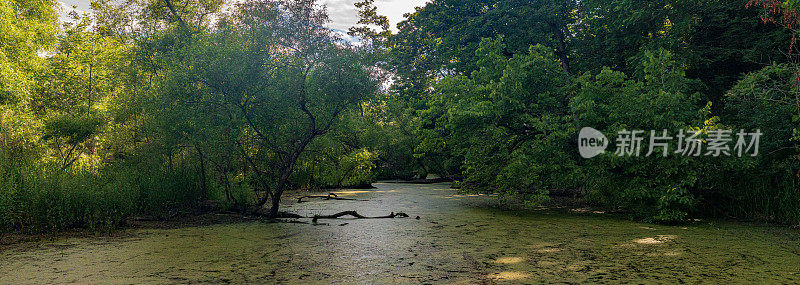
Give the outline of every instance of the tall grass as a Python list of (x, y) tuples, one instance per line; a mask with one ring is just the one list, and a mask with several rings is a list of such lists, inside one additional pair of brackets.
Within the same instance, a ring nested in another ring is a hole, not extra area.
[(41, 163), (14, 161), (0, 154), (0, 231), (30, 233), (52, 232), (75, 228), (88, 229), (94, 231), (108, 231), (123, 225), (130, 218), (137, 215), (163, 216), (181, 209), (195, 205), (202, 196), (202, 186), (197, 181), (197, 171), (164, 167), (144, 167), (137, 171), (134, 167), (123, 166), (95, 171), (84, 171), (64, 170)]
[(719, 190), (704, 194), (704, 203), (710, 206), (705, 209), (706, 214), (718, 216), (725, 216), (748, 220), (793, 225), (800, 225), (800, 163), (796, 158), (768, 160), (745, 169), (736, 169), (721, 172), (719, 177), (711, 181), (710, 188)]

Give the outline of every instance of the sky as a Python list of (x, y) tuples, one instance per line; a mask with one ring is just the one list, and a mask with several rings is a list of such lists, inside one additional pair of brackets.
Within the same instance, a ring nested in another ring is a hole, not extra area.
[[(327, 6), (329, 16), (332, 21), (328, 27), (337, 30), (347, 31), (349, 27), (354, 26), (358, 20), (357, 11), (354, 4), (358, 0), (319, 0), (319, 3)], [(387, 16), (390, 21), (393, 31), (396, 31), (396, 25), (404, 19), (403, 14), (413, 12), (415, 7), (424, 5), (427, 0), (376, 0), (375, 4), (378, 9), (379, 14)], [(62, 19), (65, 19), (64, 15), (73, 9), (73, 5), (77, 7), (76, 9), (80, 14), (84, 12), (90, 12), (90, 4), (91, 0), (59, 0), (65, 12), (62, 12)]]

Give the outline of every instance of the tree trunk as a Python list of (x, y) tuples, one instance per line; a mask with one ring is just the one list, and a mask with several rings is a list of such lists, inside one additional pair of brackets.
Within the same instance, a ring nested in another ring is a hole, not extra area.
[[(297, 156), (293, 156), (291, 162), (282, 170), (280, 175), (278, 178), (278, 182), (274, 191), (272, 195), (272, 204), (269, 211), (269, 217), (274, 218), (278, 217), (280, 201), (282, 194), (285, 189), (289, 179), (293, 171), (294, 164), (297, 160)], [(261, 209), (266, 202), (265, 200), (258, 204), (258, 209)]]
[(559, 59), (561, 61), (561, 65), (564, 72), (571, 76), (571, 71), (569, 53), (566, 43), (566, 38), (564, 33), (560, 26), (554, 23), (549, 23), (553, 36), (557, 43), (555, 54)]
[[(272, 205), (269, 212), (269, 217), (273, 218), (278, 217), (280, 198), (288, 183), (290, 177), (293, 172), (296, 163), (307, 146), (317, 135), (317, 132), (312, 123), (312, 127), (309, 136), (304, 139), (297, 147), (285, 163), (285, 168), (281, 171), (276, 188), (272, 196)], [(259, 210), (262, 208), (266, 201), (266, 199), (257, 205)]]
[(287, 171), (284, 171), (279, 178), (278, 184), (272, 196), (272, 203), (268, 217), (273, 218), (278, 217), (278, 215), (282, 193), (284, 190), (290, 174), (291, 174), (291, 170)]
[(274, 218), (278, 216), (279, 209), (280, 203), (280, 197), (282, 196), (276, 193), (277, 194), (273, 196), (272, 200), (272, 204), (268, 215), (270, 218)]

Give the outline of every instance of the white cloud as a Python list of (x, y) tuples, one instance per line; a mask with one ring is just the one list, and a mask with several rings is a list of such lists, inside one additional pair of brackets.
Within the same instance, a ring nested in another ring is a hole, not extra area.
[(415, 7), (420, 7), (425, 5), (428, 1), (426, 0), (379, 0), (376, 4), (379, 13), (383, 15), (387, 16), (392, 25), (392, 29), (395, 30), (397, 24), (405, 19), (404, 14), (408, 13), (412, 13), (415, 11)]
[(59, 19), (64, 22), (71, 21), (70, 12), (75, 11), (78, 15), (82, 15), (86, 13), (91, 13), (90, 0), (61, 0), (57, 1), (58, 7)]
[[(335, 29), (346, 30), (350, 27), (355, 25), (359, 19), (356, 7), (354, 5), (358, 0), (321, 0), (319, 3), (327, 6), (329, 15), (332, 21), (330, 27)], [(378, 9), (378, 13), (387, 17), (391, 24), (392, 29), (396, 31), (396, 25), (404, 19), (404, 14), (413, 12), (415, 7), (425, 5), (426, 0), (377, 0), (375, 4)]]
[[(329, 16), (332, 21), (329, 25), (330, 28), (334, 29), (347, 31), (350, 27), (355, 25), (358, 20), (357, 10), (354, 5), (358, 0), (319, 0), (319, 3), (327, 6)], [(413, 12), (416, 6), (422, 6), (428, 1), (424, 0), (377, 0), (375, 4), (378, 9), (379, 14), (387, 16), (391, 24), (392, 29), (395, 30), (397, 24), (404, 19), (403, 14)], [(68, 20), (68, 13), (73, 10), (73, 5), (77, 7), (74, 10), (81, 14), (91, 11), (90, 4), (92, 0), (59, 0), (59, 3), (63, 8), (61, 12), (61, 20)]]

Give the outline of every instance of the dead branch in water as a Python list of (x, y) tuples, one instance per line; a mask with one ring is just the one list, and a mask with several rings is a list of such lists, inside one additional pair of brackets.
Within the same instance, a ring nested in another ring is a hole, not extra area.
[[(407, 214), (402, 212), (391, 212), (389, 215), (383, 216), (370, 217), (362, 215), (355, 211), (345, 211), (330, 215), (316, 215), (312, 217), (303, 216), (293, 213), (283, 212), (279, 212), (275, 217), (269, 217), (263, 214), (262, 216), (266, 217), (272, 220), (289, 219), (304, 219), (311, 218), (313, 224), (317, 224), (317, 219), (336, 219), (347, 216), (350, 216), (356, 219), (385, 219), (402, 218), (406, 218), (411, 217)], [(419, 220), (419, 215), (415, 218)], [(303, 222), (296, 222), (299, 223), (305, 223)]]
[(396, 213), (392, 212), (391, 214), (386, 216), (372, 217), (367, 217), (360, 214), (355, 211), (346, 211), (338, 213), (331, 215), (316, 215), (312, 218), (312, 222), (316, 222), (319, 219), (335, 219), (346, 216), (351, 216), (357, 219), (377, 219), (398, 218), (405, 218), (410, 216), (406, 214), (401, 212)]
[(326, 200), (337, 200), (358, 201), (367, 201), (365, 200), (354, 199), (344, 198), (340, 198), (335, 193), (331, 193), (327, 195), (311, 195), (299, 197), (297, 203), (301, 203), (306, 202), (302, 200), (305, 198), (307, 199), (316, 198), (320, 198)]

